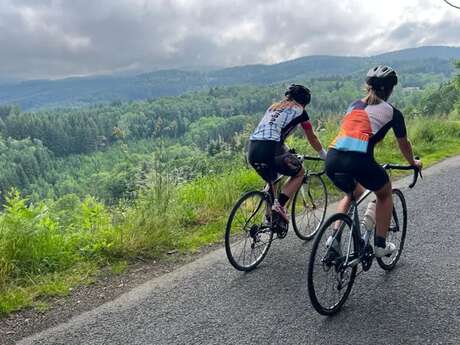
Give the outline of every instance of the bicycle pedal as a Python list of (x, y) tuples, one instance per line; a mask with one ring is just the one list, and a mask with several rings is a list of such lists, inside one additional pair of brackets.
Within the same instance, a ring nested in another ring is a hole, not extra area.
[(275, 213), (273, 215), (273, 228), (277, 235), (277, 238), (282, 239), (286, 237), (288, 231), (289, 225), (283, 218)]
[(277, 226), (276, 230), (277, 238), (282, 239), (286, 237), (288, 231), (288, 227), (286, 223), (285, 226), (279, 225)]

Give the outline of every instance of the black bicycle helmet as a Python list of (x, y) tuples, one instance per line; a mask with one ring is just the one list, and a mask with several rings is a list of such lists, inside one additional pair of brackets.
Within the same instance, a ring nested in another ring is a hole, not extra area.
[(389, 90), (393, 88), (398, 82), (398, 78), (394, 69), (388, 66), (383, 65), (379, 65), (372, 68), (368, 71), (366, 78), (366, 83), (370, 86), (376, 91), (381, 90)]
[(309, 89), (302, 85), (295, 84), (291, 84), (288, 88), (285, 93), (285, 96), (289, 97), (299, 103), (305, 106), (309, 104), (311, 99), (311, 94)]

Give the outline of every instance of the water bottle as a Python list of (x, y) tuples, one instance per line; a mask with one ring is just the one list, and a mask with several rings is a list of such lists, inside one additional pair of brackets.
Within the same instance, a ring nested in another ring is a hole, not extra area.
[(365, 231), (373, 231), (375, 226), (375, 215), (376, 203), (375, 201), (371, 201), (368, 205), (366, 210), (362, 221), (362, 225)]

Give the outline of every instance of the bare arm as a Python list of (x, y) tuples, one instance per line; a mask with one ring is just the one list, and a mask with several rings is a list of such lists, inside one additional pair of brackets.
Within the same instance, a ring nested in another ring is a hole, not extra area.
[(310, 144), (317, 152), (321, 152), (323, 149), (323, 147), (318, 138), (311, 127), (304, 132)]
[(418, 165), (414, 158), (413, 153), (412, 146), (410, 142), (406, 136), (397, 139), (398, 144), (401, 152), (410, 165), (413, 165), (418, 166)]
[(302, 123), (302, 127), (306, 136), (308, 141), (313, 148), (318, 152), (319, 156), (323, 159), (325, 159), (326, 153), (326, 151), (324, 150), (322, 145), (318, 138), (314, 132), (310, 122), (308, 121), (309, 122)]
[(422, 167), (422, 163), (420, 160), (414, 159), (413, 153), (412, 146), (410, 142), (407, 137), (407, 130), (405, 124), (404, 118), (402, 114), (398, 109), (394, 109), (393, 121), (393, 129), (401, 152), (407, 161), (410, 165), (418, 167), (420, 170)]

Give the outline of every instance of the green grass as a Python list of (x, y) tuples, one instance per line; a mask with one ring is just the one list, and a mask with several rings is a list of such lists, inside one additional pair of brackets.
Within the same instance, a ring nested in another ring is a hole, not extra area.
[[(82, 200), (73, 195), (67, 195), (55, 201), (48, 201), (35, 204), (13, 191), (9, 196), (4, 211), (0, 216), (0, 315), (5, 315), (29, 306), (46, 311), (48, 296), (66, 296), (74, 286), (91, 283), (99, 268), (108, 266), (112, 274), (120, 274), (126, 270), (129, 261), (140, 256), (151, 258), (163, 258), (168, 251), (177, 250), (181, 253), (193, 252), (204, 246), (222, 241), (228, 214), (234, 203), (245, 191), (262, 188), (263, 182), (253, 170), (238, 162), (225, 174), (213, 174), (179, 185), (167, 171), (158, 171), (147, 176), (147, 184), (134, 202), (111, 210), (90, 196)], [(460, 122), (441, 118), (419, 118), (408, 120), (409, 136), (413, 143), (416, 154), (420, 156), (426, 167), (444, 158), (460, 153)], [(390, 132), (386, 140), (376, 147), (376, 157), (379, 162), (405, 163)], [(320, 134), (322, 143), (329, 143), (337, 131), (338, 123), (331, 120)], [(300, 152), (311, 152), (304, 138), (291, 138), (289, 144)], [(340, 194), (328, 181), (328, 187), (331, 194), (336, 196)]]
[(126, 271), (126, 270), (128, 266), (128, 262), (125, 260), (120, 260), (122, 261), (117, 261), (112, 263), (110, 266), (110, 271), (115, 274), (120, 274)]
[(89, 284), (94, 281), (94, 277), (97, 271), (97, 266), (90, 263), (79, 264), (71, 269), (62, 272), (49, 274), (28, 279), (23, 279), (4, 286), (0, 292), (0, 317), (5, 316), (13, 312), (29, 307), (33, 307), (40, 311), (48, 310), (48, 301), (50, 297), (61, 297), (66, 296), (71, 292), (74, 287), (84, 284)]

